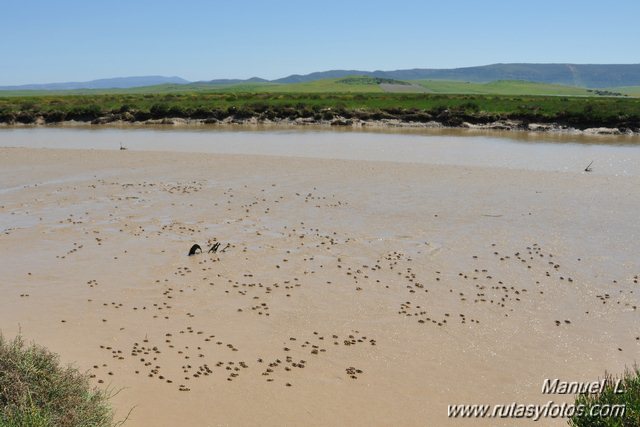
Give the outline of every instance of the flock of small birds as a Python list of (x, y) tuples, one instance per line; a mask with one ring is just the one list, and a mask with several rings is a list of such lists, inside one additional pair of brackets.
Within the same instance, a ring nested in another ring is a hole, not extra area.
[[(464, 265), (465, 269), (443, 268), (429, 263), (428, 243), (420, 249), (399, 239), (375, 246), (358, 234), (331, 228), (331, 214), (348, 208), (349, 203), (333, 194), (326, 194), (314, 187), (301, 191), (251, 184), (234, 188), (207, 181), (154, 183), (145, 181), (122, 183), (100, 179), (89, 185), (95, 194), (92, 200), (103, 217), (86, 210), (66, 214), (56, 222), (57, 229), (74, 230), (78, 238), (55, 258), (70, 265), (83, 262), (82, 251), (101, 246), (116, 270), (120, 260), (138, 256), (139, 248), (150, 248), (146, 258), (156, 256), (171, 262), (144, 283), (136, 284), (145, 290), (144, 299), (125, 289), (110, 294), (120, 295), (116, 300), (104, 300), (110, 277), (91, 276), (83, 282), (90, 297), (86, 301), (100, 318), (97, 327), (110, 331), (102, 336), (122, 336), (99, 345), (101, 357), (92, 365), (91, 376), (100, 384), (122, 375), (132, 375), (188, 393), (199, 383), (215, 381), (230, 383), (252, 375), (271, 383), (292, 387), (315, 365), (325, 365), (330, 358), (343, 363), (328, 375), (338, 375), (346, 381), (365, 379), (374, 373), (359, 366), (384, 343), (359, 329), (367, 324), (356, 317), (344, 327), (300, 324), (291, 329), (298, 332), (279, 336), (280, 348), (245, 350), (228, 326), (204, 321), (212, 310), (220, 310), (252, 327), (280, 323), (293, 309), (322, 310), (323, 303), (307, 305), (310, 299), (325, 297), (346, 311), (368, 306), (368, 296), (386, 301), (389, 315), (396, 316), (401, 328), (421, 328), (422, 333), (447, 333), (464, 328), (479, 328), (500, 318), (509, 318), (521, 305), (544, 304), (545, 290), (565, 286), (579, 293), (581, 284), (552, 251), (533, 241), (516, 248), (488, 241), (482, 252), (470, 253), (454, 265)], [(594, 296), (602, 304), (615, 304), (635, 312), (633, 290), (627, 286), (616, 289), (617, 279), (609, 292)], [(210, 209), (218, 214), (213, 220), (177, 221), (177, 216)], [(576, 319), (561, 317), (546, 320), (552, 327), (571, 328)], [(177, 210), (170, 218), (158, 219), (152, 210), (169, 205)], [(122, 327), (118, 313), (127, 311), (136, 320)], [(136, 252), (119, 246), (123, 241), (136, 241)], [(290, 215), (293, 205), (304, 217)], [(73, 326), (69, 319), (59, 319), (67, 327)], [(72, 189), (62, 186), (56, 190), (63, 193)], [(638, 284), (638, 274), (627, 281)], [(246, 333), (260, 335), (261, 328)], [(10, 228), (5, 234), (18, 232)]]

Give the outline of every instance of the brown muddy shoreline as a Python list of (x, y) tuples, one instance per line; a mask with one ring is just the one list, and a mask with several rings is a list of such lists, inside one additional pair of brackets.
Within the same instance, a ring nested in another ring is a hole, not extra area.
[(464, 121), (458, 124), (447, 123), (438, 121), (406, 121), (397, 119), (364, 120), (356, 118), (337, 117), (331, 120), (317, 120), (313, 118), (281, 119), (261, 119), (257, 117), (243, 118), (228, 117), (221, 120), (209, 118), (203, 119), (172, 117), (158, 119), (136, 120), (124, 120), (118, 117), (106, 116), (91, 120), (84, 121), (78, 120), (67, 120), (59, 122), (47, 122), (43, 117), (39, 117), (32, 123), (0, 123), (0, 128), (49, 127), (120, 127), (142, 128), (152, 126), (186, 128), (226, 127), (273, 128), (312, 128), (350, 130), (399, 130), (464, 129), (482, 131), (534, 132), (544, 134), (612, 136), (633, 136), (640, 135), (640, 130), (636, 129), (613, 127), (587, 127), (582, 129), (557, 123), (532, 123), (520, 120), (499, 120), (486, 123), (473, 123)]

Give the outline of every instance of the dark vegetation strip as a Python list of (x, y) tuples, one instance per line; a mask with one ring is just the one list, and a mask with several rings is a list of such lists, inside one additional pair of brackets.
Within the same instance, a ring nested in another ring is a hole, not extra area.
[(539, 96), (448, 95), (432, 94), (306, 94), (248, 93), (225, 94), (215, 93), (181, 93), (177, 94), (119, 94), (11, 97), (0, 98), (0, 123), (33, 123), (40, 119), (50, 124), (70, 120), (100, 123), (118, 120), (140, 122), (151, 119), (184, 118), (217, 121), (231, 117), (240, 120), (254, 117), (260, 120), (275, 120), (304, 118), (317, 120), (352, 119), (371, 120), (394, 119), (409, 122), (421, 122), (436, 121), (448, 126), (459, 126), (464, 122), (484, 124), (502, 120), (514, 120), (524, 123), (556, 124), (582, 129), (593, 127), (616, 127), (622, 130), (640, 131), (640, 99), (622, 98)]

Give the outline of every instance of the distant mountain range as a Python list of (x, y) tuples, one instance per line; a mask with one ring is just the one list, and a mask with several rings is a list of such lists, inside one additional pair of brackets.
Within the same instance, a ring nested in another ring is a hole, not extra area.
[(303, 75), (293, 75), (273, 81), (277, 83), (296, 83), (328, 78), (338, 78), (350, 75), (364, 75), (402, 80), (444, 80), (465, 81), (477, 83), (484, 83), (502, 80), (518, 80), (542, 83), (558, 84), (591, 88), (604, 88), (640, 85), (640, 64), (621, 64), (601, 65), (579, 64), (494, 64), (490, 65), (450, 69), (416, 69), (385, 71), (334, 70)]
[[(518, 80), (541, 83), (557, 84), (591, 88), (607, 88), (629, 86), (640, 86), (640, 64), (536, 64), (514, 63), (447, 69), (413, 69), (389, 71), (333, 70), (300, 75), (296, 74), (270, 81), (256, 77), (249, 79), (220, 79), (193, 83), (217, 86), (250, 83), (278, 83), (282, 84), (307, 82), (324, 79), (337, 78), (353, 75), (360, 75), (401, 80), (448, 80), (484, 83), (501, 80)], [(179, 77), (149, 76), (127, 77), (95, 80), (86, 82), (78, 82), (22, 85), (18, 86), (0, 86), (0, 90), (54, 90), (131, 88), (167, 84), (185, 85), (192, 83)]]
[(122, 77), (102, 79), (83, 82), (72, 82), (39, 84), (31, 84), (15, 86), (0, 86), (0, 90), (64, 90), (87, 89), (98, 89), (127, 88), (150, 86), (162, 84), (187, 84), (191, 82), (179, 77), (151, 76), (141, 76), (137, 77)]

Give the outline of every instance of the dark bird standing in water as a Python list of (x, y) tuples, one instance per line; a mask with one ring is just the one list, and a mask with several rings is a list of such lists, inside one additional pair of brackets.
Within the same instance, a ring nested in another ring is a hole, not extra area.
[(201, 254), (202, 253), (202, 249), (201, 248), (198, 244), (194, 244), (190, 249), (188, 255), (189, 256), (195, 255), (197, 252), (198, 250)]

